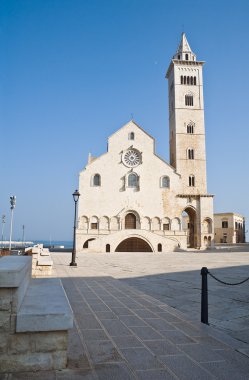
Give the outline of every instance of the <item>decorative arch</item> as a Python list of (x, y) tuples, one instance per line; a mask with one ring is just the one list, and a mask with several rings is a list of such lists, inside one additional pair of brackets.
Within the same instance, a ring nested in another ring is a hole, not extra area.
[(166, 217), (164, 218), (163, 218), (161, 222), (162, 224), (162, 229), (165, 231), (167, 231), (171, 229), (170, 226), (171, 226), (170, 219)]
[(100, 216), (99, 227), (102, 230), (109, 230), (109, 218), (106, 216), (102, 216), (101, 218)]
[(88, 229), (88, 221), (89, 223), (88, 218), (87, 216), (81, 216), (80, 218), (80, 222), (79, 224), (81, 229), (86, 230)]
[(151, 228), (153, 231), (157, 231), (161, 229), (160, 217), (159, 219), (159, 217), (156, 217), (152, 218), (152, 224)]
[(110, 229), (113, 230), (119, 230), (119, 221), (118, 217), (114, 216), (115, 217), (111, 217), (110, 222)]
[(151, 230), (150, 229), (151, 222), (149, 217), (143, 217), (141, 221), (141, 229), (147, 230)]
[(90, 229), (97, 230), (99, 227), (99, 220), (97, 216), (92, 216), (90, 219)]
[(179, 218), (177, 217), (176, 217), (172, 219), (171, 222), (171, 230), (176, 231), (180, 231), (181, 229), (181, 222)]

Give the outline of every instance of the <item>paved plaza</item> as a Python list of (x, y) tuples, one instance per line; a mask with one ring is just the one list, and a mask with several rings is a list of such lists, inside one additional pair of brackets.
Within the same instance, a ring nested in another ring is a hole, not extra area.
[(6, 375), (5, 379), (66, 379), (74, 380), (83, 379), (117, 380), (132, 379), (184, 379), (188, 380), (213, 379), (236, 380), (249, 378), (249, 335), (248, 331), (249, 311), (249, 283), (232, 287), (224, 286), (209, 278), (209, 311), (211, 327), (200, 323), (200, 268), (205, 265), (217, 277), (229, 282), (236, 282), (248, 277), (249, 259), (249, 252), (178, 252), (165, 254), (139, 253), (97, 254), (79, 254), (77, 258), (78, 268), (69, 267), (70, 253), (52, 253), (55, 266), (54, 275), (61, 278), (75, 316), (74, 328), (69, 332), (68, 369), (46, 373)]

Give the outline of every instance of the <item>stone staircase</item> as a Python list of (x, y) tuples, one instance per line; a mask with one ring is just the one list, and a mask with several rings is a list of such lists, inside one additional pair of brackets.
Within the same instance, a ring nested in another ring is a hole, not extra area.
[(68, 329), (73, 328), (73, 313), (60, 280), (56, 278), (31, 279), (32, 263), (32, 258), (24, 256), (8, 256), (0, 259), (0, 373), (25, 371), (52, 370), (65, 368), (67, 363), (67, 349)]

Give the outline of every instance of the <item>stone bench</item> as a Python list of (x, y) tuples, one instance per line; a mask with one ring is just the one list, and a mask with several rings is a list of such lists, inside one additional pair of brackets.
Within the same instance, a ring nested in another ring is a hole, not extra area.
[(32, 276), (35, 277), (50, 276), (52, 275), (53, 261), (50, 255), (50, 253), (49, 249), (43, 247), (43, 244), (38, 244), (36, 245), (28, 248), (26, 252), (32, 252)]
[(73, 314), (66, 295), (60, 280), (55, 278), (41, 279), (31, 279), (31, 270), (32, 258), (24, 256), (10, 256), (0, 259), (0, 373), (43, 370), (61, 369), (66, 367), (67, 359), (67, 345), (68, 329), (73, 327)]

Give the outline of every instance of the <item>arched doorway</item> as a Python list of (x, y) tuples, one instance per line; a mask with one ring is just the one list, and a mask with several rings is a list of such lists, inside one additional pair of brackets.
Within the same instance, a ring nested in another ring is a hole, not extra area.
[(144, 240), (140, 238), (135, 237), (131, 237), (124, 240), (118, 245), (115, 251), (116, 252), (152, 252), (152, 250), (149, 244)]
[(192, 207), (188, 207), (183, 211), (182, 216), (182, 224), (185, 231), (187, 231), (187, 244), (188, 248), (196, 248), (197, 246), (196, 226), (196, 212), (194, 208)]
[(132, 213), (128, 213), (125, 218), (125, 229), (136, 229), (136, 216)]

